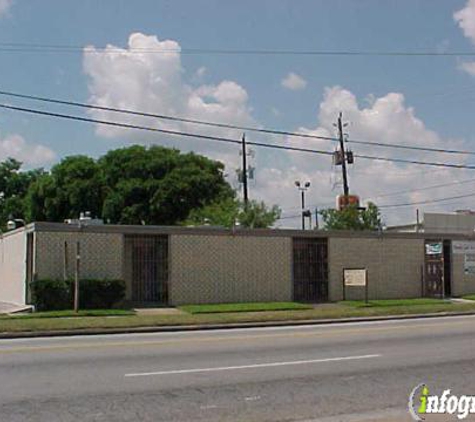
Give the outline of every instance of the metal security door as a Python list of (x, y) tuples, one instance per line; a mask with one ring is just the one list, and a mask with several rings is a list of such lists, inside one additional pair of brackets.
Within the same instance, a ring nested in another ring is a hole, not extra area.
[(295, 238), (293, 241), (293, 276), (294, 300), (300, 302), (306, 302), (315, 303), (328, 301), (328, 244), (327, 239), (317, 238)]
[(130, 257), (129, 261), (131, 266), (129, 272), (131, 280), (132, 294), (132, 302), (167, 304), (168, 298), (168, 236), (147, 236), (135, 235), (133, 236), (125, 236), (126, 252)]
[(438, 298), (443, 297), (444, 270), (443, 249), (442, 242), (426, 241), (425, 246), (425, 260), (424, 283), (424, 296)]

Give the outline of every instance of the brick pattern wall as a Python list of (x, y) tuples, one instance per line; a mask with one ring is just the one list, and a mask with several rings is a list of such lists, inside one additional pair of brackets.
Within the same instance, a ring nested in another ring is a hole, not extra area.
[(38, 232), (36, 244), (36, 279), (49, 278), (58, 279), (63, 278), (64, 260), (64, 245), (67, 241), (68, 258), (67, 277), (73, 279), (75, 272), (75, 258), (76, 242), (79, 238), (81, 250), (81, 264), (80, 268), (81, 278), (98, 278), (123, 279), (123, 234), (90, 233), (84, 232), (79, 234), (71, 232)]
[[(329, 295), (331, 301), (343, 300), (342, 274), (344, 268), (368, 268), (368, 291), (370, 299), (391, 299), (421, 297), (421, 273), (424, 262), (424, 240), (420, 239), (334, 238), (329, 238)], [(346, 300), (364, 299), (364, 287), (346, 287)]]
[(465, 260), (465, 254), (452, 254), (452, 296), (461, 296), (469, 294), (475, 294), (475, 275), (468, 274), (464, 274)]
[(170, 239), (171, 245), (171, 268), (169, 286), (169, 300), (171, 304), (244, 302), (265, 301), (288, 301), (292, 299), (292, 288), (291, 261), (292, 253), (291, 238), (276, 237), (204, 236), (172, 235)]

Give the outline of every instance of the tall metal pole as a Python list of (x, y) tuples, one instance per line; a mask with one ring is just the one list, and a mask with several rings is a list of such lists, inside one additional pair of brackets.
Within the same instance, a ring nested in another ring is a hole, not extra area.
[(305, 230), (305, 213), (304, 215), (305, 207), (305, 190), (303, 189), (301, 189), (301, 197), (302, 215), (302, 230)]
[(246, 210), (248, 206), (248, 187), (247, 166), (247, 160), (246, 143), (245, 134), (243, 134), (242, 139), (242, 172), (243, 190), (244, 206)]
[(340, 112), (338, 119), (338, 124), (339, 138), (340, 146), (342, 157), (342, 165), (343, 181), (344, 195), (346, 198), (349, 194), (349, 190), (347, 174), (346, 159), (346, 155), (344, 143), (343, 132), (342, 117), (342, 113)]

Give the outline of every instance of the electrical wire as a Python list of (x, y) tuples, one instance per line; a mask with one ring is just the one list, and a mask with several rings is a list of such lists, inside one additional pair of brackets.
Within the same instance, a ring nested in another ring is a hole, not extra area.
[[(59, 118), (77, 121), (100, 124), (109, 126), (148, 131), (162, 133), (172, 135), (188, 137), (220, 142), (237, 144), (241, 144), (240, 140), (222, 137), (198, 134), (187, 132), (163, 129), (125, 123), (111, 121), (95, 119), (72, 115), (45, 111), (15, 106), (4, 104), (0, 104), (0, 108), (33, 114)], [(246, 141), (247, 144), (262, 147), (269, 148), (292, 151), (304, 152), (316, 154), (332, 156), (334, 154), (328, 151), (318, 150), (272, 144), (268, 144), (260, 142)]]
[(388, 208), (392, 208), (409, 206), (435, 203), (453, 200), (456, 199), (466, 198), (475, 196), (475, 193), (472, 193), (468, 194), (449, 197), (433, 199), (434, 200), (429, 200), (414, 202), (406, 203), (402, 203), (386, 205), (380, 205), (377, 207), (381, 209)]
[[(223, 128), (232, 129), (276, 135), (322, 140), (326, 141), (339, 142), (338, 138), (334, 137), (317, 135), (287, 131), (237, 125), (205, 121), (161, 114), (151, 113), (127, 109), (102, 106), (99, 105), (51, 98), (33, 95), (23, 94), (0, 90), (0, 95), (42, 102), (58, 104), (84, 108), (138, 116), (155, 118), (172, 121), (202, 125)], [(354, 139), (347, 139), (346, 142), (356, 144), (366, 145), (379, 147), (432, 152), (463, 155), (475, 155), (475, 151), (437, 148), (417, 146), (412, 146), (396, 143), (387, 143)]]
[(292, 50), (270, 49), (235, 49), (213, 48), (170, 48), (122, 47), (112, 46), (100, 47), (75, 45), (55, 44), (15, 43), (4, 42), (0, 44), (0, 51), (13, 52), (43, 52), (66, 53), (91, 53), (98, 52), (110, 54), (128, 52), (126, 53), (153, 54), (176, 54), (215, 55), (241, 55), (264, 56), (280, 55), (287, 56), (344, 56), (355, 57), (359, 56), (386, 57), (459, 57), (471, 57), (475, 56), (475, 52), (463, 51), (444, 52), (430, 51), (412, 51), (352, 50)]
[(423, 187), (409, 190), (398, 191), (386, 193), (385, 194), (375, 195), (368, 197), (368, 199), (382, 198), (384, 197), (397, 196), (403, 194), (429, 190), (444, 187), (456, 185), (460, 185), (470, 183), (474, 183), (475, 179), (467, 179), (469, 180), (458, 181), (447, 183)]
[[(241, 141), (233, 139), (208, 135), (204, 135), (187, 132), (161, 129), (138, 125), (105, 120), (95, 119), (72, 115), (14, 106), (5, 104), (0, 104), (0, 108), (27, 113), (65, 119), (111, 126), (116, 127), (162, 133), (172, 135), (196, 138), (207, 140), (237, 144), (241, 144)], [(364, 159), (411, 164), (431, 166), (445, 168), (467, 169), (474, 170), (475, 165), (467, 165), (463, 164), (434, 162), (383, 157), (354, 154), (354, 156)], [(333, 156), (333, 152), (304, 148), (265, 143), (252, 141), (248, 141), (247, 144), (262, 147), (289, 151), (293, 151), (309, 153), (321, 155)]]
[(101, 106), (97, 105), (50, 98), (24, 94), (14, 93), (6, 91), (0, 91), (0, 95), (37, 101), (71, 106), (89, 109), (93, 109), (138, 116), (156, 118), (165, 120), (209, 126), (221, 128), (232, 129), (278, 135), (293, 136), (333, 141), (339, 141), (338, 138), (305, 134), (299, 134), (287, 131), (283, 131), (236, 125), (230, 124), (211, 122), (174, 116), (137, 111), (133, 110)]

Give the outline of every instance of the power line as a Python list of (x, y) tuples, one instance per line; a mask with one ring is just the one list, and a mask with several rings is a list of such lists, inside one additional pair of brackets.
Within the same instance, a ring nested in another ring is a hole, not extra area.
[[(305, 133), (278, 130), (229, 124), (213, 122), (168, 115), (151, 113), (127, 109), (102, 106), (94, 104), (84, 103), (73, 101), (63, 100), (33, 95), (23, 94), (0, 90), (0, 95), (37, 101), (78, 107), (88, 109), (92, 109), (145, 117), (155, 118), (172, 121), (215, 127), (276, 135), (322, 140), (336, 142), (340, 142), (339, 138), (335, 137), (316, 135)], [(387, 143), (354, 139), (347, 139), (346, 142), (350, 143), (380, 147), (422, 151), (452, 154), (469, 155), (475, 155), (475, 151), (449, 149), (415, 146), (411, 146), (395, 143)], [(365, 158), (361, 155), (360, 158)]]
[[(99, 124), (130, 129), (141, 130), (162, 133), (172, 135), (188, 137), (220, 142), (237, 144), (241, 144), (240, 140), (233, 139), (229, 138), (198, 134), (187, 132), (162, 129), (138, 125), (102, 120), (70, 115), (20, 107), (4, 104), (0, 104), (0, 108), (23, 112), (33, 114), (59, 118), (77, 121)], [(256, 146), (283, 150), (303, 152), (333, 156), (332, 152), (302, 148), (257, 142), (249, 142), (248, 140), (247, 144)]]
[(470, 193), (470, 194), (441, 198), (430, 200), (414, 202), (406, 203), (402, 203), (386, 205), (381, 205), (377, 207), (381, 209), (386, 208), (392, 208), (409, 206), (435, 203), (453, 200), (456, 199), (466, 198), (475, 196), (475, 193)]
[(424, 165), (438, 167), (450, 168), (463, 169), (475, 169), (475, 166), (469, 165), (460, 164), (452, 163), (444, 163), (432, 162), (416, 160), (411, 160), (396, 158), (392, 158), (377, 156), (371, 156), (358, 154), (354, 154), (354, 156), (359, 158), (366, 159), (384, 161), (389, 162), (406, 163), (411, 164)]
[(65, 53), (75, 53), (77, 52), (89, 54), (97, 52), (111, 54), (117, 54), (125, 52), (129, 53), (148, 54), (176, 54), (215, 55), (236, 55), (269, 56), (277, 55), (288, 56), (341, 56), (356, 57), (360, 56), (387, 57), (397, 57), (401, 56), (410, 57), (470, 57), (475, 56), (475, 52), (463, 51), (444, 52), (430, 51), (411, 51), (395, 50), (391, 51), (373, 50), (305, 50), (260, 49), (235, 49), (213, 48), (170, 48), (122, 47), (111, 46), (101, 47), (75, 45), (53, 44), (17, 43), (5, 43), (0, 43), (0, 51), (11, 52), (42, 52)]
[(401, 149), (411, 150), (426, 151), (444, 153), (452, 154), (469, 155), (475, 155), (475, 151), (460, 150), (437, 148), (429, 147), (411, 146), (402, 144), (392, 143), (387, 143), (371, 141), (367, 141), (351, 139), (348, 139), (347, 142), (355, 144), (368, 145), (381, 147)]
[[(197, 134), (188, 132), (161, 129), (138, 125), (88, 118), (66, 114), (56, 113), (4, 104), (0, 104), (0, 108), (23, 112), (33, 114), (91, 123), (99, 124), (130, 129), (140, 130), (201, 139), (238, 144), (242, 143), (239, 140), (214, 136)], [(469, 165), (450, 163), (431, 162), (427, 161), (411, 160), (354, 154), (355, 157), (371, 160), (377, 160), (410, 164), (422, 165), (446, 168), (468, 169), (475, 170), (475, 165)], [(322, 155), (333, 156), (333, 152), (304, 148), (257, 142), (246, 142), (250, 145), (258, 146), (268, 148), (309, 153)]]
[(376, 195), (368, 197), (370, 199), (380, 198), (384, 197), (395, 196), (403, 194), (416, 192), (429, 190), (444, 187), (456, 185), (458, 185), (470, 183), (474, 183), (475, 179), (467, 179), (469, 180), (458, 181), (447, 183), (435, 185), (428, 186), (409, 190), (397, 191), (384, 194)]
[(145, 117), (149, 117), (179, 122), (196, 124), (215, 127), (245, 131), (288, 136), (296, 136), (306, 138), (310, 138), (333, 141), (338, 141), (338, 138), (304, 134), (299, 134), (287, 131), (274, 130), (252, 127), (221, 123), (211, 122), (174, 116), (144, 112), (127, 109), (122, 109), (97, 105), (50, 98), (16, 93), (5, 91), (0, 91), (0, 95), (33, 100), (43, 102), (59, 104), (89, 109), (93, 109), (113, 112)]
[[(475, 179), (466, 179), (468, 180), (456, 181), (448, 183), (433, 185), (414, 189), (397, 191), (390, 192), (385, 194), (375, 195), (367, 197), (367, 200), (386, 197), (396, 196), (409, 193), (424, 191), (450, 186), (466, 184), (471, 183), (475, 183)], [(293, 208), (286, 208), (287, 211), (294, 210), (298, 209), (295, 207)], [(331, 206), (326, 204), (325, 206)]]
[(290, 216), (282, 216), (277, 219), (279, 220), (292, 219), (299, 218), (302, 216), (300, 215), (294, 215)]

